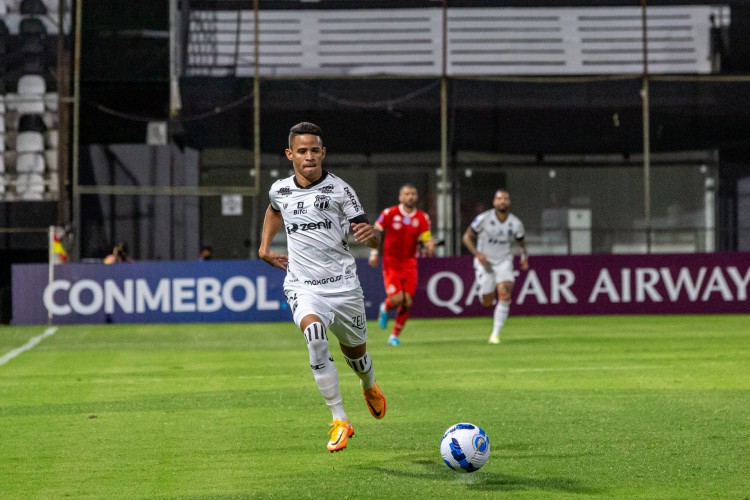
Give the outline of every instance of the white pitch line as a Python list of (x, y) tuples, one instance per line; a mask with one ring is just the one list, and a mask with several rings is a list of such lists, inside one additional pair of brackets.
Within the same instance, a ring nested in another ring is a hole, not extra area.
[(26, 344), (10, 351), (0, 357), (0, 366), (10, 361), (24, 352), (32, 349), (46, 338), (55, 334), (59, 328), (56, 327), (48, 327), (43, 333), (30, 339)]

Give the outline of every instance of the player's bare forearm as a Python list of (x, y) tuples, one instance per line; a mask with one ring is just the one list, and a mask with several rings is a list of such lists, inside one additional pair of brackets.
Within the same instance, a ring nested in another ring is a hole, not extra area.
[(462, 237), (462, 241), (464, 245), (469, 251), (472, 255), (477, 256), (478, 252), (476, 248), (476, 237), (469, 227)]
[(275, 252), (259, 250), (259, 257), (270, 265), (285, 271), (287, 270), (288, 262), (288, 256)]
[(522, 239), (519, 244), (521, 250), (520, 259), (520, 266), (522, 270), (527, 271), (529, 268), (528, 255), (527, 248), (525, 243)]
[(381, 233), (372, 225), (366, 222), (360, 222), (358, 223), (352, 223), (351, 227), (354, 234), (355, 241), (365, 245), (372, 249), (375, 249), (379, 247), (381, 240)]
[(270, 251), (270, 247), (271, 243), (283, 224), (283, 218), (281, 213), (275, 211), (269, 206), (266, 211), (262, 232), (260, 247), (258, 251), (259, 257), (270, 265), (286, 271), (288, 263), (288, 256)]

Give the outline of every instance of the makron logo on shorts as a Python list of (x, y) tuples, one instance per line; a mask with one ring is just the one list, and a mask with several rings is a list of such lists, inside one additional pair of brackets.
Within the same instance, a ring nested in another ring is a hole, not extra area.
[(337, 282), (342, 280), (343, 275), (338, 275), (319, 279), (307, 280), (304, 281), (305, 284), (315, 286), (319, 285), (323, 285)]

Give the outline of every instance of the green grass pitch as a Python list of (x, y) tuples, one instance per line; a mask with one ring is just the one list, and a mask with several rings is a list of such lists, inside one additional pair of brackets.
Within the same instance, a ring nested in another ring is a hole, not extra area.
[[(491, 318), (409, 321), (399, 348), (386, 346), (387, 334), (370, 322), (369, 346), (378, 380), (388, 400), (388, 415), (380, 421), (369, 416), (355, 376), (346, 365), (331, 334), (332, 352), (337, 362), (344, 401), (355, 431), (346, 450), (331, 455), (325, 448), (330, 415), (314, 383), (303, 338), (291, 323), (63, 326), (33, 348), (0, 365), (0, 499), (59, 499), (410, 498), (727, 498), (750, 499), (750, 316), (512, 317), (507, 321), (501, 345), (487, 345)], [(441, 463), (438, 444), (446, 427), (463, 420), (483, 426), (493, 449), (488, 464), (473, 475), (454, 472)], [(45, 327), (0, 327), (0, 357), (43, 333)]]

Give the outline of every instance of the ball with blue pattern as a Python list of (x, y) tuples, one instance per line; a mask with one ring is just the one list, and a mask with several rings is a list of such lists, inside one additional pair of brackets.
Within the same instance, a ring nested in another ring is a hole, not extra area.
[(487, 461), (490, 455), (490, 441), (485, 431), (478, 426), (470, 423), (457, 423), (446, 430), (441, 441), (440, 449), (443, 460), (447, 466), (456, 471), (470, 473), (479, 470)]

